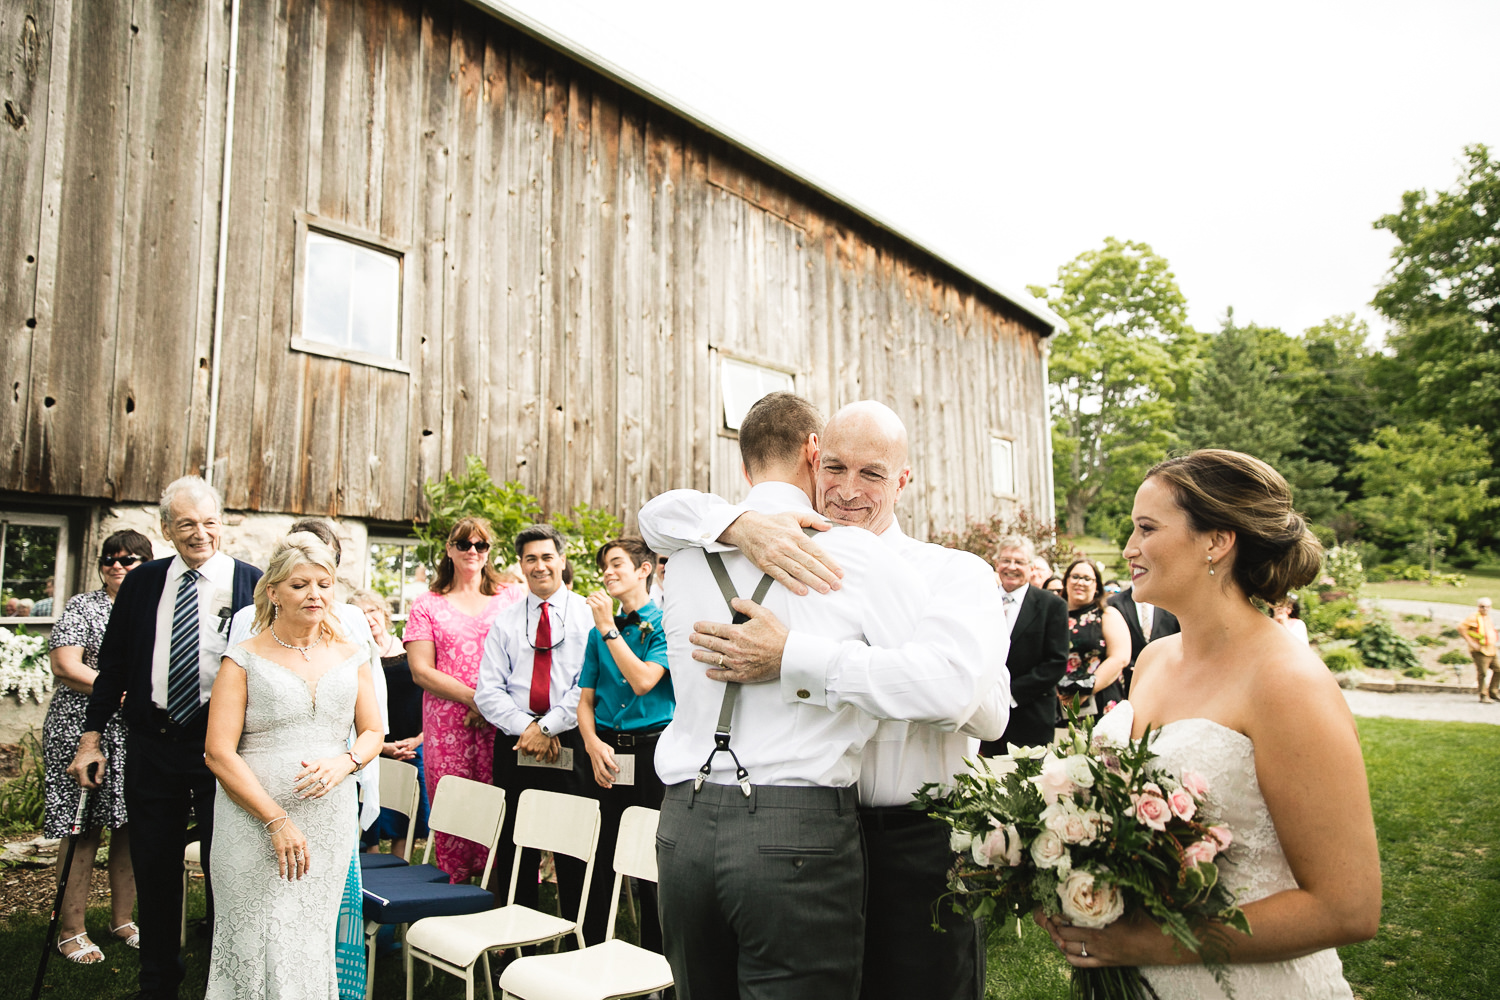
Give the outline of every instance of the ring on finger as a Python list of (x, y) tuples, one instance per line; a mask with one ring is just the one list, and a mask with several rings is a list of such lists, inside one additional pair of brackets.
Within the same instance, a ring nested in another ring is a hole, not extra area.
[(723, 654), (721, 653), (718, 658), (718, 665), (721, 669), (725, 663), (725, 659)]
[(1080, 957), (1089, 957), (1087, 952), (1086, 941), (1082, 940), (1080, 942)]

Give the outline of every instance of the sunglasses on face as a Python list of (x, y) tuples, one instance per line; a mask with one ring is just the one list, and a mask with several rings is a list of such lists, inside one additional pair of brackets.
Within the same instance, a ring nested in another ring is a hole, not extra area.
[(459, 551), (466, 552), (472, 549), (481, 553), (487, 552), (491, 548), (491, 544), (486, 540), (472, 541), (468, 539), (464, 539), (451, 542), (450, 544)]
[(99, 560), (100, 569), (109, 568), (118, 564), (128, 569), (138, 564), (143, 561), (141, 557), (134, 555), (121, 555), (117, 556), (102, 556)]

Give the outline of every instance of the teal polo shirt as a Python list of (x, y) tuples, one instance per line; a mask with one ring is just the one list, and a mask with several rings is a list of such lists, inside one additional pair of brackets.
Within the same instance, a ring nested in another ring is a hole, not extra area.
[[(622, 732), (643, 732), (661, 729), (673, 719), (675, 700), (670, 671), (645, 695), (636, 695), (617, 667), (600, 632), (595, 628), (589, 632), (579, 684), (581, 688), (595, 689), (595, 719), (597, 727)], [(634, 616), (617, 617), (616, 625), (630, 649), (642, 660), (668, 668), (667, 643), (662, 622), (662, 611), (649, 600)]]

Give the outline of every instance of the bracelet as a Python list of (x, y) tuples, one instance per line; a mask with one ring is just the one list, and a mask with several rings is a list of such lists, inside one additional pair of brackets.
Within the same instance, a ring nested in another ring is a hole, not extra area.
[[(282, 815), (264, 823), (263, 827), (273, 836), (282, 830), (289, 819), (288, 815), (284, 813)], [(279, 822), (283, 824), (274, 830), (270, 829), (271, 825)]]

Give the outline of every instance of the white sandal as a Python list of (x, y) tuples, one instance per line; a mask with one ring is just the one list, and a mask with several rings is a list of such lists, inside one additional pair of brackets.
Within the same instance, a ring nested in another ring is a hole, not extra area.
[[(82, 942), (88, 936), (86, 931), (75, 936), (57, 941), (58, 952), (71, 962), (79, 964), (96, 964), (105, 960), (102, 950), (94, 942)], [(76, 949), (70, 952), (62, 950), (65, 945), (75, 942), (81, 942)]]
[(118, 932), (126, 928), (130, 928), (133, 932), (126, 937), (121, 939), (128, 947), (139, 950), (140, 944), (140, 935), (138, 925), (133, 921), (129, 921), (117, 927), (111, 927), (111, 933), (119, 938)]

